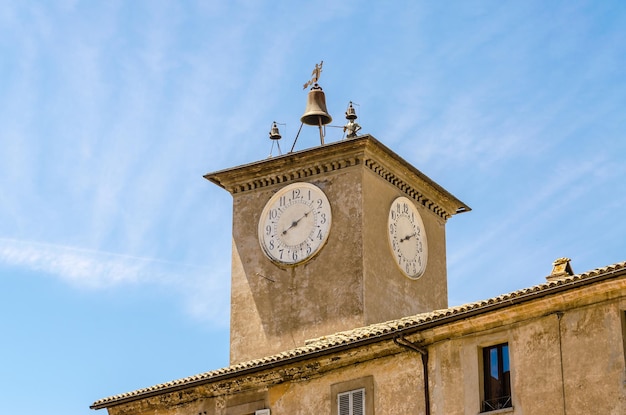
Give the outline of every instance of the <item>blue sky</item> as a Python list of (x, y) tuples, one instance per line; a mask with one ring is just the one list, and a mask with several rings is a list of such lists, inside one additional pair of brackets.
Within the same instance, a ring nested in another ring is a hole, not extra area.
[[(473, 211), (451, 218), (447, 227), (449, 295), (452, 306), (542, 283), (556, 257), (570, 256), (575, 273), (626, 260), (626, 162), (626, 1), (351, 1), (16, 1), (6, 0), (0, 8), (0, 382), (1, 413), (90, 414), (89, 404), (101, 398), (228, 365), (231, 196), (202, 178), (205, 173), (267, 158), (271, 144), (266, 136), (274, 119), (281, 124), (283, 151), (291, 147), (307, 97), (302, 88), (316, 62), (324, 61), (321, 79), (334, 125), (341, 125), (349, 101), (355, 102), (362, 127), (471, 207)], [(302, 132), (295, 149), (311, 148), (320, 142), (315, 128)], [(341, 139), (341, 130), (328, 128), (327, 143)]]

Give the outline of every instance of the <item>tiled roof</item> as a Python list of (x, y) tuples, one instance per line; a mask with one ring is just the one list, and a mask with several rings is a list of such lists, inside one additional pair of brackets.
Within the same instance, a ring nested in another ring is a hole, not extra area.
[(579, 274), (569, 276), (488, 299), (453, 307), (420, 314), (358, 328), (310, 340), (303, 346), (270, 356), (241, 363), (215, 370), (98, 400), (92, 404), (91, 409), (99, 409), (157, 394), (164, 393), (224, 378), (260, 370), (319, 354), (331, 353), (341, 348), (373, 342), (382, 338), (387, 338), (411, 330), (420, 330), (430, 326), (445, 324), (449, 320), (470, 314), (476, 314), (497, 308), (507, 306), (513, 302), (529, 300), (556, 292), (577, 287), (591, 283), (617, 273), (622, 274), (626, 273), (626, 261)]

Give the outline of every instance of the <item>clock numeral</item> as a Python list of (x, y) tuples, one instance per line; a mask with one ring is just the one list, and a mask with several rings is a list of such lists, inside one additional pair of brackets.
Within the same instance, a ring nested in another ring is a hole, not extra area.
[(295, 199), (300, 198), (300, 189), (296, 189), (292, 190), (292, 199)]
[(269, 213), (269, 219), (272, 220), (276, 219), (278, 216), (278, 209), (271, 209)]
[(276, 247), (274, 245), (274, 241), (272, 238), (269, 243), (269, 247), (271, 251), (272, 250)]
[(268, 234), (268, 237), (271, 233), (271, 225), (267, 225), (265, 229), (266, 233), (267, 236)]
[(325, 213), (321, 213), (321, 218), (320, 222), (321, 224), (325, 224), (326, 222), (326, 215)]
[(279, 206), (284, 207), (286, 204), (286, 195), (285, 197), (284, 195), (280, 197), (279, 202)]
[(298, 255), (296, 251), (294, 251), (292, 255), (292, 258), (295, 262), (298, 258)]
[(321, 209), (323, 205), (323, 203), (322, 199), (318, 199), (317, 201), (317, 205), (318, 205), (317, 209)]
[(321, 230), (318, 230), (318, 234), (317, 237), (320, 241), (323, 240), (323, 235)]
[(395, 221), (397, 217), (397, 215), (395, 211), (393, 209), (391, 212), (391, 219)]
[(403, 212), (404, 214), (408, 214), (409, 210), (409, 206), (405, 203), (403, 203)]
[(312, 249), (311, 245), (307, 244), (306, 254), (309, 255), (311, 254), (312, 250)]

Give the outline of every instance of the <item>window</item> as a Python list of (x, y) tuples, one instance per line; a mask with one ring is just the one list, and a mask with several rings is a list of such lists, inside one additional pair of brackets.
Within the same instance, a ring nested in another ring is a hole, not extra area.
[(224, 409), (224, 415), (269, 415), (268, 401), (266, 392), (253, 392), (247, 393), (235, 394), (226, 398), (226, 406)]
[(337, 398), (338, 402), (338, 415), (364, 415), (365, 395), (365, 389), (362, 388), (357, 390), (346, 392), (338, 394)]
[(513, 406), (512, 405), (511, 398), (510, 371), (508, 343), (487, 347), (483, 349), (483, 398), (481, 411), (485, 412)]
[(372, 376), (365, 377), (351, 380), (338, 383), (331, 385), (331, 415), (374, 415), (374, 381)]

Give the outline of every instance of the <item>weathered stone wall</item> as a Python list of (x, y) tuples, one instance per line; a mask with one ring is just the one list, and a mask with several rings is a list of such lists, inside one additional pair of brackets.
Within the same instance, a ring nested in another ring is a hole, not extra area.
[[(230, 191), (233, 195), (233, 241), (231, 307), (231, 364), (274, 354), (303, 345), (306, 340), (361, 326), (447, 307), (446, 255), (445, 250), (445, 221), (461, 203), (398, 157), (371, 139), (362, 139), (244, 166), (227, 173), (219, 173), (210, 177), (232, 180)], [(275, 193), (286, 185), (299, 181), (314, 184), (325, 193), (331, 204), (332, 224), (326, 244), (316, 256), (295, 266), (274, 263), (265, 256), (259, 244), (258, 225), (264, 206)], [(392, 201), (399, 196), (411, 196), (423, 219), (428, 243), (428, 262), (424, 275), (416, 281), (405, 277), (394, 261), (387, 234), (387, 221)]]
[(273, 193), (282, 186), (270, 186), (253, 193), (243, 193), (234, 197), (234, 220), (233, 235), (234, 241), (232, 282), (231, 337), (231, 363), (240, 362), (273, 354), (304, 345), (305, 340), (354, 327), (364, 326), (362, 273), (361, 204), (362, 196), (360, 182), (361, 170), (358, 166), (339, 170), (310, 181), (325, 192), (331, 203), (333, 220), (326, 246), (314, 258), (299, 266), (278, 266), (265, 257), (258, 242), (257, 229), (262, 209)]
[[(590, 292), (593, 297), (581, 296), (577, 299), (573, 293), (550, 300), (542, 300), (456, 323), (456, 339), (454, 333), (434, 330), (430, 334), (436, 337), (453, 336), (429, 347), (431, 357), (432, 415), (477, 414), (480, 410), (482, 377), (481, 348), (502, 343), (509, 343), (513, 414), (549, 415), (582, 414), (626, 414), (626, 364), (624, 354), (624, 333), (622, 327), (623, 314), (626, 306), (623, 290), (621, 297)], [(427, 339), (429, 334), (421, 334)]]
[[(481, 348), (506, 342), (509, 346), (513, 408), (497, 412), (519, 415), (557, 415), (590, 414), (622, 415), (626, 413), (626, 372), (625, 341), (626, 279), (612, 281), (607, 281), (464, 318), (460, 316), (445, 324), (440, 324), (408, 336), (408, 340), (422, 345), (429, 353), (429, 389), (432, 415), (475, 415), (480, 412), (482, 375)], [(253, 413), (255, 409), (270, 408), (272, 415), (311, 414), (332, 414), (332, 390), (335, 384), (371, 378), (375, 414), (425, 414), (423, 367), (420, 353), (397, 345), (390, 339), (367, 345), (349, 348), (331, 354), (256, 371), (230, 378), (134, 401), (109, 408), (110, 415), (240, 415)]]
[(364, 325), (386, 321), (433, 310), (447, 308), (447, 287), (445, 229), (445, 220), (427, 209), (416, 201), (415, 204), (424, 223), (428, 249), (427, 265), (424, 274), (417, 279), (410, 279), (401, 272), (391, 254), (388, 237), (388, 215), (393, 199), (404, 195), (398, 188), (391, 186), (383, 178), (369, 170), (365, 170), (363, 180), (363, 238), (364, 306), (365, 312)]
[(331, 413), (331, 388), (334, 384), (369, 377), (373, 377), (373, 398), (376, 415), (416, 414), (423, 413), (424, 403), (422, 368), (420, 355), (414, 352), (403, 352), (396, 355), (389, 355), (350, 365), (309, 377), (308, 376), (281, 383), (262, 384), (261, 378), (257, 378), (259, 385), (249, 384), (247, 390), (241, 390), (241, 383), (236, 382), (221, 388), (219, 394), (215, 396), (216, 391), (210, 387), (197, 387), (185, 392), (176, 392), (115, 407), (109, 409), (110, 415), (244, 415), (252, 413), (257, 409), (270, 408), (273, 415), (286, 414), (318, 415)]

